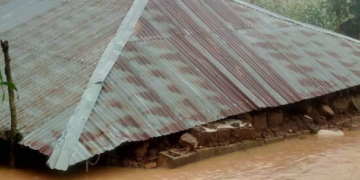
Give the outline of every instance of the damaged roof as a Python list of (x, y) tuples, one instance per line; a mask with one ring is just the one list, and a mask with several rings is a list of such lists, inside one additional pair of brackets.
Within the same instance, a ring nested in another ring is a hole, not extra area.
[[(360, 42), (329, 31), (289, 19), (239, 0), (117, 0), (47, 1), (33, 0), (26, 3), (20, 0), (0, 2), (0, 38), (5, 38), (10, 41), (10, 52), (12, 56), (13, 78), (19, 90), (20, 100), (16, 102), (18, 110), (18, 127), (24, 138), (20, 143), (38, 151), (50, 157), (48, 164), (51, 168), (65, 170), (70, 166), (96, 155), (113, 149), (125, 142), (140, 141), (177, 132), (230, 116), (266, 107), (274, 107), (312, 98), (355, 86), (360, 85)], [(0, 131), (4, 132), (10, 128), (10, 117), (7, 103), (0, 108)]]

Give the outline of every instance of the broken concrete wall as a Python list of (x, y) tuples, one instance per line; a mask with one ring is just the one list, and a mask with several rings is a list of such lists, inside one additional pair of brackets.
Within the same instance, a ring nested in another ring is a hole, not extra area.
[(259, 113), (254, 113), (252, 116), (253, 121), (252, 124), (254, 128), (259, 129), (263, 129), (267, 128), (267, 114), (265, 112), (261, 112)]
[(283, 121), (283, 114), (281, 109), (276, 109), (267, 113), (267, 119), (269, 126), (277, 126), (282, 125)]
[(251, 125), (251, 123), (245, 123), (241, 120), (228, 119), (224, 124), (224, 122), (216, 123), (212, 123), (202, 126), (198, 126), (190, 130), (189, 133), (196, 137), (198, 141), (200, 146), (215, 146), (233, 143), (238, 142), (244, 140), (254, 139), (255, 135), (255, 129)]
[[(331, 128), (336, 127), (337, 122), (345, 120), (360, 114), (359, 111), (352, 106), (349, 100), (349, 93), (340, 93), (329, 94), (330, 95), (275, 108), (269, 108), (258, 111), (233, 116), (226, 119), (192, 128), (187, 131), (173, 134), (174, 135), (151, 139), (147, 142), (136, 143), (137, 145), (128, 148), (127, 152), (117, 151), (115, 155), (109, 156), (112, 161), (111, 165), (115, 165), (150, 168), (155, 167), (159, 152), (168, 150), (168, 154), (174, 156), (180, 156), (191, 152), (195, 152), (204, 147), (220, 147), (243, 142), (250, 140), (257, 140), (261, 141), (265, 139), (277, 138), (290, 136), (297, 133), (302, 133), (309, 131), (316, 134), (322, 127)], [(121, 158), (118, 154), (122, 154)]]
[(343, 96), (338, 96), (340, 97), (336, 97), (333, 101), (331, 105), (331, 106), (333, 109), (342, 110), (346, 110), (350, 108), (350, 102), (349, 97)]

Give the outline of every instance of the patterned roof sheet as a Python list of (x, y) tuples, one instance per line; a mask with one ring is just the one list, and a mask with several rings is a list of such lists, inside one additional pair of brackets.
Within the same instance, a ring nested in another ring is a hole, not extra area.
[(78, 144), (86, 147), (86, 152), (90, 152), (89, 157), (113, 149), (123, 142), (143, 140), (176, 132), (233, 115), (267, 107), (273, 107), (311, 98), (354, 86), (360, 84), (359, 63), (359, 43), (313, 29), (266, 14), (248, 6), (228, 0), (198, 0), (194, 1), (178, 0), (154, 0), (149, 2), (138, 23), (137, 28), (106, 80), (98, 101), (89, 119)]
[[(10, 52), (12, 59), (12, 74), (19, 91), (20, 100), (16, 102), (18, 117), (18, 129), (25, 137), (22, 143), (47, 155), (51, 155), (51, 149), (64, 130), (67, 122), (73, 111), (74, 106), (78, 103), (95, 68), (97, 62), (112, 38), (116, 33), (119, 25), (125, 16), (132, 3), (132, 0), (108, 0), (50, 1), (30, 0), (32, 1), (14, 0), (10, 1), (0, 1), (0, 37), (10, 41)], [(4, 103), (0, 109), (0, 133), (10, 129), (10, 119), (8, 103)], [(4, 68), (4, 62), (0, 60), (0, 65)], [(39, 130), (35, 134), (29, 135), (35, 131)]]
[[(360, 43), (336, 34), (289, 20), (236, 0), (149, 0), (134, 32), (107, 78), (94, 108), (89, 118), (74, 152), (71, 156), (71, 165), (112, 149), (125, 142), (143, 140), (176, 132), (233, 115), (261, 108), (283, 105), (323, 95), (360, 84)], [(60, 77), (67, 75), (69, 63), (56, 65), (41, 76), (31, 69), (24, 69), (18, 73), (30, 73), (25, 76), (31, 78), (30, 82), (23, 81), (19, 75), (13, 78), (21, 80), (19, 89), (28, 89), (23, 83), (33, 88), (34, 93), (46, 94), (52, 91), (36, 87), (40, 84), (47, 88), (55, 87), (50, 83), (63, 82), (62, 91), (58, 90), (45, 101), (27, 92), (20, 92), (22, 99), (31, 99), (36, 103), (41, 103), (51, 110), (49, 117), (41, 114), (41, 108), (33, 106), (24, 110), (46, 124), (42, 126), (35, 122), (39, 129), (25, 138), (21, 143), (50, 155), (57, 138), (46, 138), (51, 132), (59, 137), (63, 131), (52, 131), (54, 126), (63, 129), (71, 113), (75, 103), (64, 102), (64, 95), (68, 96), (76, 102), (84, 87), (87, 82), (85, 78), (73, 78), (78, 75), (89, 77), (93, 68), (87, 73), (82, 74), (75, 71), (66, 78)], [(126, 11), (107, 12), (101, 8), (94, 12), (101, 14), (103, 18), (97, 23), (105, 23), (102, 27), (109, 31), (107, 40), (111, 39), (110, 34), (114, 33)], [(104, 42), (100, 49), (89, 46), (81, 48), (84, 53), (98, 50), (96, 56), (82, 53), (91, 59), (89, 64), (96, 62), (108, 42)], [(79, 49), (74, 48), (83, 40), (77, 43), (59, 39), (64, 54), (78, 53)], [(34, 67), (38, 59), (33, 57), (43, 53), (24, 52), (21, 56), (30, 56), (27, 61), (23, 61), (17, 66)], [(131, 2), (125, 0), (117, 2), (119, 7), (129, 7)], [(43, 43), (42, 48), (56, 48), (49, 39), (49, 44)], [(56, 30), (49, 29), (48, 33), (61, 37)], [(87, 30), (78, 31), (73, 35), (85, 35)], [(50, 76), (57, 70), (64, 73), (57, 76)], [(59, 105), (68, 110), (55, 111)], [(117, 21), (107, 22), (106, 17), (111, 19), (117, 17)], [(54, 19), (66, 20), (66, 14)], [(43, 62), (52, 57), (43, 57)], [(6, 117), (5, 112), (0, 112), (1, 116)], [(15, 51), (25, 51), (20, 47)], [(69, 92), (78, 92), (76, 96)], [(90, 23), (87, 27), (96, 26)], [(115, 17), (113, 13), (120, 13)], [(86, 42), (90, 39), (82, 38)]]

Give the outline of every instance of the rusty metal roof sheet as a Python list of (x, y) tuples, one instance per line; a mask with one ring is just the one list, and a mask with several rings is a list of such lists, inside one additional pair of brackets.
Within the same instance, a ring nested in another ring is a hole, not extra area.
[(314, 29), (261, 12), (254, 8), (228, 0), (185, 1), (181, 0), (158, 0), (149, 2), (138, 23), (137, 28), (106, 80), (102, 91), (78, 144), (86, 147), (85, 152), (90, 152), (91, 156), (114, 148), (123, 142), (143, 140), (176, 132), (229, 116), (265, 107), (273, 107), (311, 98), (360, 84), (358, 71), (359, 53), (359, 43), (323, 30)]
[[(237, 0), (150, 0), (137, 23), (136, 29), (107, 77), (101, 92), (76, 146), (73, 154), (69, 155), (71, 165), (116, 147), (124, 142), (146, 140), (150, 138), (169, 134), (230, 116), (261, 108), (283, 105), (323, 95), (360, 84), (360, 42), (329, 31), (287, 19), (281, 16)], [(61, 122), (67, 123), (75, 104), (68, 104), (66, 110), (51, 113), (51, 118), (37, 113), (37, 106), (24, 110), (46, 120), (40, 122), (48, 122), (42, 126), (38, 124), (39, 129), (26, 137), (21, 143), (50, 156), (58, 138), (48, 139), (54, 127), (59, 127), (60, 138), (65, 125)], [(38, 84), (44, 80), (53, 82), (44, 76), (27, 74), (27, 77), (37, 77), (30, 80)], [(57, 99), (52, 101), (63, 106), (62, 93), (51, 95)], [(67, 42), (67, 51), (77, 53), (77, 49), (69, 48), (77, 44)], [(71, 80), (83, 83), (83, 88), (87, 82), (85, 78), (80, 80), (70, 75)], [(39, 55), (29, 50), (21, 56)], [(37, 103), (39, 98), (28, 95)], [(30, 60), (23, 63), (35, 66)], [(48, 33), (58, 34), (53, 29)], [(69, 66), (60, 63), (57, 67)], [(51, 92), (44, 89), (42, 94)], [(119, 1), (126, 5), (129, 1)], [(50, 104), (49, 109), (57, 109)], [(45, 82), (43, 87), (50, 88)], [(117, 22), (116, 27), (121, 22), (120, 18)], [(67, 85), (62, 88), (73, 88)], [(43, 48), (49, 48), (45, 43)], [(23, 70), (23, 73), (33, 71)], [(63, 93), (69, 95), (65, 89)], [(4, 111), (0, 114), (5, 117)], [(14, 79), (22, 79), (15, 76)]]
[[(132, 4), (132, 0), (91, 0), (67, 1), (14, 0), (0, 2), (0, 38), (9, 40), (12, 59), (12, 74), (19, 91), (20, 100), (16, 102), (18, 117), (18, 130), (26, 137), (21, 143), (47, 155), (51, 155), (52, 149), (64, 130), (69, 118), (73, 113), (74, 107), (79, 101), (94, 70), (99, 59), (112, 38), (116, 35), (119, 26)], [(0, 133), (10, 129), (10, 119), (8, 103), (4, 103), (0, 110)], [(0, 65), (4, 68), (4, 62), (0, 60)]]

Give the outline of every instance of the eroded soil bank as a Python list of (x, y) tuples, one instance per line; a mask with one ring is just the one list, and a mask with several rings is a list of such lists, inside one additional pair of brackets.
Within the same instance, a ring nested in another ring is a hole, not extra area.
[(124, 179), (128, 180), (132, 179), (141, 180), (145, 179), (172, 180), (195, 179), (200, 180), (223, 179), (228, 179), (257, 180), (266, 179), (281, 180), (285, 179), (292, 180), (315, 179), (320, 180), (339, 180), (343, 179), (352, 180), (357, 180), (360, 175), (360, 131), (344, 131), (345, 136), (337, 137), (320, 137), (316, 135), (308, 135), (306, 139), (294, 139), (256, 148), (238, 152), (205, 160), (175, 169), (169, 169), (159, 168), (150, 170), (129, 168), (97, 166), (90, 167), (89, 173), (85, 173), (85, 165), (80, 165), (66, 173), (62, 173), (45, 169), (36, 169), (32, 168), (28, 169), (10, 170), (5, 166), (0, 166), (0, 179), (35, 179), (39, 180), (56, 179), (96, 180), (101, 179), (119, 180)]

